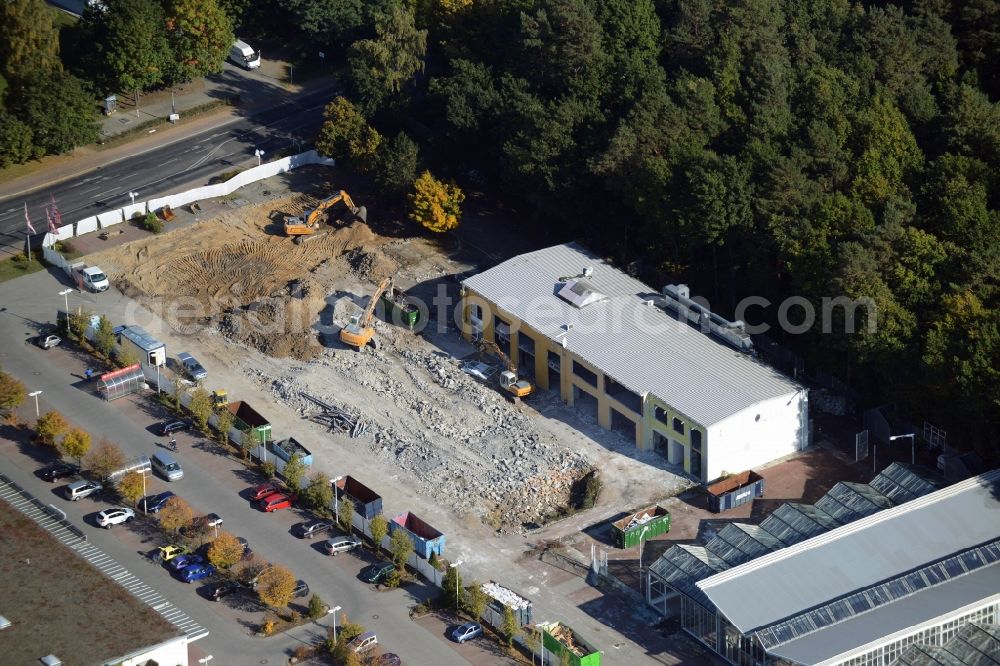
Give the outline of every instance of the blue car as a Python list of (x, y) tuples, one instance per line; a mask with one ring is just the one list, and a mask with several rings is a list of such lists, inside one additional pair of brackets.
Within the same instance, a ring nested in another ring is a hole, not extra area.
[(144, 510), (149, 513), (157, 513), (162, 509), (170, 498), (175, 496), (174, 492), (167, 491), (156, 495), (149, 496), (140, 501), (139, 508)]
[(186, 554), (174, 558), (167, 563), (175, 571), (180, 571), (192, 565), (198, 564), (202, 564), (206, 561), (199, 555), (195, 554)]
[(209, 577), (215, 573), (215, 567), (210, 564), (206, 564), (202, 563), (189, 566), (180, 571), (180, 575), (181, 579), (189, 583)]

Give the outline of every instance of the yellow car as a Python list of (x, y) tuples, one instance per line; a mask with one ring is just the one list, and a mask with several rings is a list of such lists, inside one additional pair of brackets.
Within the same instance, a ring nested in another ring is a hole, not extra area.
[(185, 546), (179, 545), (166, 545), (158, 548), (160, 559), (163, 561), (169, 561), (174, 558), (181, 555), (191, 553), (190, 549)]

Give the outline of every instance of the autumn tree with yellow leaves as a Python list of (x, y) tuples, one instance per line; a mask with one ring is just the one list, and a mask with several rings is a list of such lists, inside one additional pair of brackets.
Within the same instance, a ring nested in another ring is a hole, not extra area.
[(457, 228), (461, 220), (461, 205), (465, 199), (465, 195), (459, 187), (453, 183), (446, 183), (437, 179), (428, 171), (424, 171), (413, 184), (414, 190), (409, 196), (411, 211), (409, 217), (429, 230), (438, 233), (448, 232)]

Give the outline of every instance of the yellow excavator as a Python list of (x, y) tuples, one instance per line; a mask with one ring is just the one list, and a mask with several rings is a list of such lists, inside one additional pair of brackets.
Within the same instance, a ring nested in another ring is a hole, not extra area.
[(365, 206), (356, 206), (351, 198), (345, 191), (341, 190), (336, 194), (321, 201), (315, 209), (306, 212), (304, 217), (292, 216), (284, 216), (284, 231), (285, 235), (293, 238), (296, 244), (303, 242), (304, 238), (314, 234), (318, 231), (321, 216), (328, 209), (342, 202), (350, 213), (351, 221), (357, 219), (366, 222), (367, 218), (367, 212)]
[(375, 331), (371, 324), (375, 309), (382, 295), (392, 288), (392, 277), (384, 278), (372, 296), (368, 305), (362, 314), (356, 314), (351, 316), (349, 324), (340, 330), (340, 339), (342, 343), (354, 347), (359, 351), (373, 341)]
[(501, 388), (507, 391), (515, 403), (521, 398), (528, 396), (534, 391), (534, 387), (528, 380), (518, 379), (516, 367), (502, 350), (493, 342), (480, 340), (477, 344), (478, 350), (484, 354), (494, 353), (507, 369), (501, 372), (499, 378)]

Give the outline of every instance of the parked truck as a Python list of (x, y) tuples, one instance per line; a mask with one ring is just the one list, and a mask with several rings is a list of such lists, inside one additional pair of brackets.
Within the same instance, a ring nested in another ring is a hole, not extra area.
[(81, 290), (85, 288), (94, 292), (103, 292), (109, 288), (110, 283), (106, 275), (103, 270), (96, 266), (89, 266), (82, 262), (81, 261), (64, 268), (68, 275), (77, 285)]
[(440, 557), (443, 553), (445, 542), (445, 535), (410, 512), (404, 512), (390, 521), (389, 528), (391, 534), (401, 529), (405, 531), (413, 543), (415, 552), (420, 557), (428, 560), (433, 552)]
[(257, 444), (266, 444), (271, 438), (271, 424), (245, 401), (234, 401), (228, 403), (225, 408), (229, 410), (234, 416), (233, 426), (242, 432), (251, 432)]

